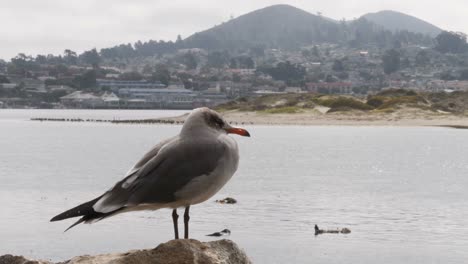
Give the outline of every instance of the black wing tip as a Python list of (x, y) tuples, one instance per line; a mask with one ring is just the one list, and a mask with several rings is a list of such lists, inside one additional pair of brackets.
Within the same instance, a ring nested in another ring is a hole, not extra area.
[(65, 218), (58, 217), (61, 215), (58, 215), (50, 219), (50, 222), (53, 222), (62, 220)]
[(93, 208), (93, 206), (102, 196), (102, 195), (90, 201), (86, 202), (68, 210), (57, 215), (51, 219), (50, 218), (50, 222), (53, 222), (62, 220), (75, 217), (90, 215), (92, 215), (96, 213)]
[(85, 221), (86, 220), (85, 217), (83, 217), (78, 220), (78, 221), (74, 223), (66, 229), (65, 228), (64, 233), (66, 232), (77, 225)]
[(63, 220), (69, 218), (80, 216), (81, 215), (72, 215), (71, 216), (70, 211), (65, 211), (67, 212), (64, 212), (60, 214), (55, 216), (51, 219), (50, 218), (50, 222), (53, 222)]

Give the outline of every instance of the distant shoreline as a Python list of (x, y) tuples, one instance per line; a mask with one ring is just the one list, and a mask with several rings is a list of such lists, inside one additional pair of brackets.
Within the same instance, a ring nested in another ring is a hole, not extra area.
[[(254, 125), (285, 125), (308, 126), (394, 126), (405, 127), (416, 126), (447, 127), (463, 129), (468, 127), (468, 117), (449, 114), (432, 114), (418, 111), (412, 112), (407, 109), (403, 112), (388, 114), (372, 114), (356, 111), (343, 113), (321, 114), (314, 111), (296, 113), (268, 114), (260, 112), (226, 111), (221, 113), (230, 124), (237, 126)], [(182, 124), (187, 115), (178, 116), (149, 119), (130, 119), (124, 120), (72, 118), (43, 118), (39, 117), (31, 118), (32, 121), (51, 122), (90, 122), (120, 124)]]
[(357, 111), (342, 113), (322, 114), (315, 112), (308, 112), (289, 114), (267, 114), (259, 112), (242, 112), (236, 111), (224, 113), (224, 117), (229, 121), (238, 124), (279, 125), (293, 125), (316, 126), (409, 126), (431, 126), (452, 127), (461, 128), (468, 127), (468, 117), (449, 114), (430, 114), (426, 112), (410, 111), (406, 110), (398, 113), (386, 114), (371, 114)]

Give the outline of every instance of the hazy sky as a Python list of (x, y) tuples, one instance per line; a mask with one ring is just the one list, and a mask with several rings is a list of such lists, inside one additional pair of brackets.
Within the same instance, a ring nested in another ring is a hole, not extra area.
[(67, 48), (79, 52), (96, 47), (98, 49), (122, 43), (133, 43), (139, 40), (146, 41), (150, 39), (174, 40), (179, 33), (184, 38), (195, 32), (206, 29), (229, 19), (231, 15), (235, 17), (260, 8), (275, 4), (289, 4), (313, 13), (321, 12), (325, 16), (337, 19), (352, 19), (366, 13), (384, 10), (395, 10), (418, 17), (444, 29), (468, 32), (468, 0), (462, 0), (350, 0), (328, 0), (324, 1), (312, 0), (279, 1), (267, 0), (120, 0), (0, 0), (0, 58), (9, 59), (21, 52), (32, 55), (49, 53), (60, 54)]

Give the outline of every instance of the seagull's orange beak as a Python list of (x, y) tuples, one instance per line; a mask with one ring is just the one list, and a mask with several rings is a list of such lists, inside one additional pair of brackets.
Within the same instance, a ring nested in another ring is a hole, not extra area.
[(240, 128), (230, 127), (226, 129), (225, 129), (227, 133), (236, 134), (240, 135), (241, 136), (251, 137), (250, 136), (250, 135), (248, 131), (247, 130)]

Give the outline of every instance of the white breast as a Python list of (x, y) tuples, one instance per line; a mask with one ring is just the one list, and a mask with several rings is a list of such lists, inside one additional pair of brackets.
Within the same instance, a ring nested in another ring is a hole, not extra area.
[(177, 206), (183, 206), (197, 204), (206, 201), (220, 190), (231, 178), (237, 169), (239, 158), (238, 148), (235, 140), (229, 136), (222, 133), (218, 138), (220, 144), (226, 144), (227, 150), (222, 157), (220, 157), (217, 167), (209, 174), (196, 177), (181, 189), (175, 193), (176, 201)]

